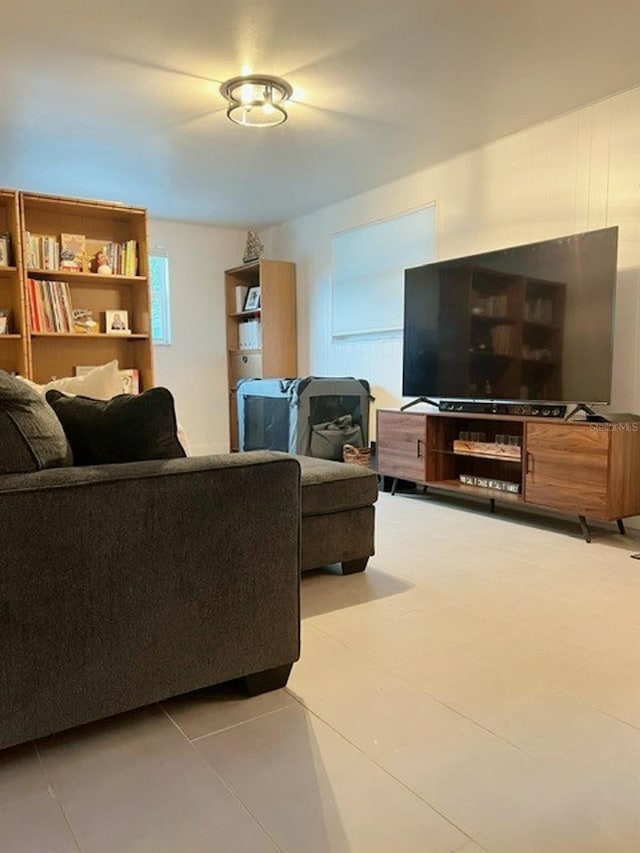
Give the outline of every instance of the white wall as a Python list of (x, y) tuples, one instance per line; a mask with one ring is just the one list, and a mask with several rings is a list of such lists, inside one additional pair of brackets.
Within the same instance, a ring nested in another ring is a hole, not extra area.
[(438, 260), (619, 224), (619, 265), (614, 356), (613, 410), (640, 412), (640, 87), (580, 110), (513, 135), (366, 193), (271, 229), (262, 235), (268, 256), (297, 262), (298, 291), (299, 375), (353, 375), (370, 379), (377, 407), (396, 406), (401, 402), (401, 339), (343, 343), (331, 339), (331, 236), (334, 232), (393, 215), (435, 200), (438, 225), (436, 247)]
[(151, 219), (149, 223), (149, 246), (166, 248), (168, 254), (171, 297), (172, 342), (171, 346), (154, 346), (156, 384), (170, 388), (175, 398), (178, 417), (186, 432), (194, 454), (226, 452), (229, 447), (228, 438), (227, 391), (224, 292), (224, 270), (240, 264), (247, 232), (164, 220)]

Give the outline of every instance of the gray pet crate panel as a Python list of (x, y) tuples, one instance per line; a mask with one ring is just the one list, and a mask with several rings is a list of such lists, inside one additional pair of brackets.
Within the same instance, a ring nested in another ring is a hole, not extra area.
[(239, 441), (241, 451), (268, 449), (310, 456), (341, 459), (343, 442), (367, 447), (369, 439), (369, 417), (370, 389), (367, 380), (346, 377), (308, 377), (304, 378), (247, 379), (239, 382), (237, 390)]

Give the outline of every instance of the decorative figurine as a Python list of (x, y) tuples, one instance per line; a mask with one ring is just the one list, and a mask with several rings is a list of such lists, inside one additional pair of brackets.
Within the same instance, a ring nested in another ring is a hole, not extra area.
[(253, 230), (248, 230), (246, 245), (243, 256), (243, 263), (248, 263), (259, 259), (264, 249), (264, 245), (258, 236), (257, 232)]

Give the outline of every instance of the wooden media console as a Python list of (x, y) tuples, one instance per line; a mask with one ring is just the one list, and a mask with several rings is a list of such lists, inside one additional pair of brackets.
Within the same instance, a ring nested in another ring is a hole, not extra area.
[(380, 474), (393, 479), (392, 493), (399, 479), (455, 493), (488, 499), (493, 511), (496, 502), (515, 503), (531, 509), (543, 509), (578, 517), (585, 540), (591, 541), (587, 520), (616, 521), (620, 532), (624, 533), (623, 518), (640, 514), (640, 420), (612, 423), (570, 422), (506, 415), (379, 410), (377, 414), (377, 467)]

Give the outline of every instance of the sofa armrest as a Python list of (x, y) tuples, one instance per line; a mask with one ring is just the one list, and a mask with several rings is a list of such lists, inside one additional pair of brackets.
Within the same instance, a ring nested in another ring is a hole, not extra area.
[(153, 460), (116, 464), (52, 468), (26, 474), (10, 474), (0, 475), (0, 495), (6, 492), (35, 491), (48, 488), (65, 488), (131, 480), (170, 476), (185, 476), (199, 472), (219, 470), (225, 468), (242, 470), (288, 458), (288, 454), (272, 451), (254, 451), (242, 453), (234, 453), (199, 456), (166, 460)]
[(284, 454), (259, 452), (36, 472), (0, 477), (0, 516), (2, 567), (0, 581), (0, 748), (197, 688), (292, 663), (299, 655), (300, 473), (298, 461)]

